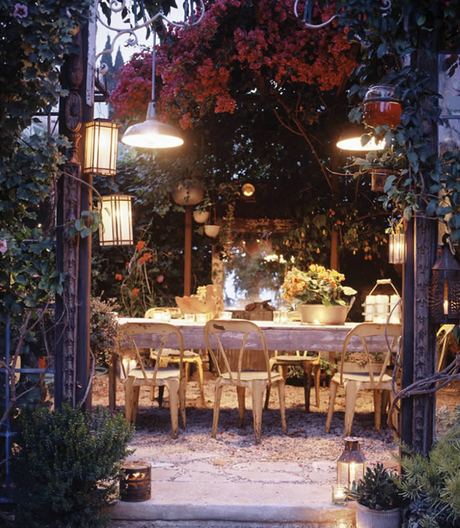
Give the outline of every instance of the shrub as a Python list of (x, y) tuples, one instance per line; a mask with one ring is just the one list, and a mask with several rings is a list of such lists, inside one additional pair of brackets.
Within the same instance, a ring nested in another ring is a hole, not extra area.
[(16, 498), (17, 508), (15, 519), (17, 526), (32, 528), (94, 528), (107, 526), (110, 516), (100, 510), (116, 501), (116, 486), (124, 459), (131, 453), (126, 447), (133, 433), (132, 426), (126, 424), (122, 416), (109, 417), (107, 411), (98, 407), (93, 413), (84, 413), (65, 404), (62, 409), (52, 412), (44, 408), (36, 409), (26, 408), (20, 415), (17, 421), (18, 429), (12, 459), (13, 478), (16, 485)]
[(118, 322), (116, 312), (118, 307), (112, 299), (103, 300), (99, 297), (91, 297), (90, 320), (91, 331), (90, 340), (90, 346), (96, 360), (96, 364), (101, 367), (106, 367), (112, 364), (112, 352), (114, 352), (117, 340), (118, 330)]

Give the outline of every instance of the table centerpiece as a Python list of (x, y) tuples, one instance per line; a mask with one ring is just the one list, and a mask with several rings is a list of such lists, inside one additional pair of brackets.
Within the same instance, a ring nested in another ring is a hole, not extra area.
[(287, 302), (295, 304), (300, 313), (302, 322), (317, 324), (344, 324), (349, 310), (354, 302), (354, 296), (357, 292), (353, 288), (340, 284), (345, 280), (345, 276), (335, 270), (331, 270), (319, 265), (311, 264), (305, 272), (294, 267), (287, 272), (282, 287), (283, 292), (282, 296)]

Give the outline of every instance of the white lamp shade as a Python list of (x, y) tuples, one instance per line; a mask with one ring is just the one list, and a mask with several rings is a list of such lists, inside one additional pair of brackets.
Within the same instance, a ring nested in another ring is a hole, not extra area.
[(153, 148), (151, 149), (178, 147), (184, 143), (179, 131), (173, 126), (161, 122), (156, 118), (155, 105), (151, 102), (148, 107), (147, 118), (144, 122), (130, 126), (126, 131), (121, 141), (126, 145), (141, 148)]
[(99, 206), (102, 217), (102, 224), (99, 229), (99, 240), (101, 246), (112, 246), (133, 245), (132, 207), (131, 201), (133, 197), (125, 195), (118, 194), (102, 197), (102, 202)]
[(116, 169), (118, 146), (118, 129), (120, 125), (104, 119), (99, 119), (85, 124), (85, 145), (84, 168), (84, 173), (88, 173), (97, 174), (105, 176), (114, 176), (116, 173)]
[(385, 147), (385, 141), (383, 140), (376, 142), (373, 136), (368, 142), (363, 145), (361, 141), (361, 136), (348, 137), (350, 138), (343, 139), (337, 142), (337, 147), (342, 150), (353, 151), (362, 151), (383, 150)]

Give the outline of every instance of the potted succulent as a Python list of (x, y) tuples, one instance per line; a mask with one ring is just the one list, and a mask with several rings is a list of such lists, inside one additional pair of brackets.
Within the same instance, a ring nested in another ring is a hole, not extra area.
[(381, 464), (377, 464), (373, 469), (368, 467), (363, 477), (347, 491), (347, 497), (352, 500), (356, 501), (356, 524), (357, 528), (399, 528), (401, 516), (401, 507), (403, 502), (403, 498), (398, 484), (400, 479), (398, 475), (389, 473)]
[(287, 302), (296, 304), (300, 313), (302, 322), (321, 324), (344, 324), (349, 310), (353, 303), (356, 290), (340, 284), (345, 280), (345, 276), (335, 270), (330, 270), (315, 264), (311, 264), (306, 271), (301, 271), (295, 268), (287, 272), (282, 287), (283, 292), (282, 297)]

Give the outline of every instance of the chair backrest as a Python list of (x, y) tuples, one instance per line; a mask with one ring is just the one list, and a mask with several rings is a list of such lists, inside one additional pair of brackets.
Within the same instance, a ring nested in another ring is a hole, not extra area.
[[(227, 372), (231, 381), (236, 384), (240, 383), (244, 354), (255, 350), (262, 351), (266, 368), (268, 375), (268, 381), (271, 382), (269, 360), (266, 341), (262, 330), (255, 323), (245, 320), (215, 320), (216, 319), (207, 322), (204, 329), (205, 339), (208, 350), (215, 365), (219, 376)], [(232, 371), (228, 356), (222, 342), (223, 334), (231, 334), (232, 342), (231, 346), (225, 347), (228, 349), (235, 349), (235, 338), (241, 345), (238, 354), (238, 364), (237, 371)], [(249, 335), (256, 337), (257, 345), (256, 349), (251, 346), (252, 350), (246, 349)], [(215, 350), (219, 351), (222, 362), (218, 360)], [(212, 343), (211, 336), (213, 337), (214, 343)], [(258, 346), (260, 341), (260, 347)]]
[[(148, 345), (150, 348), (150, 355), (155, 361), (153, 375), (148, 378), (156, 379), (161, 357), (168, 339), (172, 335), (176, 337), (178, 347), (180, 354), (180, 359), (179, 368), (182, 376), (183, 368), (183, 354), (184, 350), (183, 343), (183, 337), (179, 328), (169, 323), (157, 322), (152, 321), (147, 324), (143, 323), (130, 323), (129, 326), (123, 325), (119, 325), (120, 333), (128, 339), (136, 353), (136, 358), (145, 378), (147, 378), (144, 361), (145, 359), (140, 353), (139, 349), (135, 341), (135, 337), (141, 335), (157, 335), (158, 339), (154, 340)], [(122, 349), (118, 352), (122, 355)], [(174, 347), (176, 348), (175, 342)]]
[[(377, 389), (381, 383), (387, 367), (389, 365), (393, 348), (401, 334), (402, 328), (402, 324), (369, 323), (360, 323), (348, 333), (345, 339), (341, 355), (340, 374), (340, 383), (343, 384), (344, 363), (347, 349), (350, 341), (354, 336), (358, 337), (361, 341), (371, 385)], [(386, 354), (383, 362), (378, 376), (374, 376), (372, 364), (372, 356), (368, 349), (368, 345), (365, 339), (375, 336), (386, 336), (393, 339), (389, 339), (389, 347), (384, 345), (385, 349), (381, 352)]]

